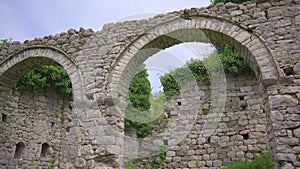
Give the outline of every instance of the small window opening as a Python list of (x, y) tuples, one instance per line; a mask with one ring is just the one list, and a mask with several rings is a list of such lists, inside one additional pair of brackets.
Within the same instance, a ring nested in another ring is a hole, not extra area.
[(211, 143), (211, 137), (208, 137), (207, 139), (207, 143)]
[(21, 158), (25, 148), (25, 144), (22, 142), (20, 142), (16, 144), (16, 147), (14, 157), (16, 159), (20, 159)]
[(247, 106), (248, 105), (242, 104), (244, 105), (241, 105), (242, 110), (246, 110)]
[(182, 104), (180, 101), (176, 103), (179, 105), (180, 107)]
[(244, 96), (239, 96), (239, 98), (241, 101), (244, 100)]
[(46, 143), (44, 143), (42, 144), (41, 157), (49, 157), (50, 155), (50, 145)]
[(50, 122), (52, 128), (53, 126), (54, 128), (54, 122)]
[(168, 140), (163, 140), (163, 144), (167, 146), (168, 146)]
[(293, 69), (292, 67), (288, 67), (284, 69), (284, 74), (285, 72), (286, 76), (289, 76), (294, 74)]
[(2, 122), (7, 122), (8, 120), (8, 116), (6, 114), (2, 113), (2, 119), (1, 117)]
[(244, 140), (248, 140), (249, 138), (249, 133), (245, 133), (247, 134), (242, 134)]

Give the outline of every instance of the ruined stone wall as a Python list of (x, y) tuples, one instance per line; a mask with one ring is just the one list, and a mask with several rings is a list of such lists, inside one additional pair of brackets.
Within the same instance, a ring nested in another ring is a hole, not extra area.
[(24, 90), (18, 91), (12, 89), (1, 112), (1, 121), (0, 126), (1, 130), (0, 135), (0, 151), (1, 157), (0, 164), (0, 168), (45, 168), (49, 167), (53, 168), (57, 167), (62, 168), (66, 168), (67, 150), (65, 146), (68, 141), (71, 118), (71, 109), (68, 100), (64, 100), (58, 95), (52, 91), (44, 95), (29, 91)]
[[(11, 88), (22, 75), (33, 68), (47, 64), (55, 65), (59, 64), (63, 66), (69, 74), (72, 84), (74, 99), (73, 103), (72, 120), (68, 145), (68, 164), (70, 168), (80, 167), (85, 168), (109, 166), (116, 168), (122, 166), (122, 160), (124, 152), (124, 124), (123, 100), (126, 96), (129, 83), (137, 69), (144, 61), (157, 51), (182, 42), (208, 42), (220, 47), (230, 44), (238, 51), (251, 66), (256, 75), (262, 94), (263, 100), (260, 106), (264, 106), (267, 117), (267, 128), (269, 145), (277, 168), (300, 168), (299, 133), (299, 101), (300, 97), (299, 68), (300, 2), (299, 0), (261, 0), (256, 3), (247, 2), (239, 5), (231, 3), (212, 5), (205, 8), (197, 8), (172, 12), (145, 20), (106, 24), (100, 31), (95, 32), (90, 29), (68, 30), (67, 32), (26, 41), (24, 43), (14, 42), (1, 46), (0, 55), (0, 112), (6, 105), (6, 101)], [(155, 49), (155, 50), (143, 53), (139, 53), (142, 49)], [(0, 154), (1, 159), (5, 159), (6, 155)], [(196, 34), (199, 29), (203, 34)], [(2, 121), (0, 125), (6, 125)]]
[[(268, 151), (267, 130), (266, 131), (267, 120), (265, 111), (262, 106), (263, 98), (259, 93), (259, 85), (253, 74), (243, 75), (237, 76), (227, 75), (226, 79), (227, 83), (227, 94), (224, 112), (220, 114), (218, 121), (213, 129), (211, 133), (205, 135), (206, 125), (208, 116), (213, 112), (214, 106), (211, 102), (211, 92), (212, 88), (208, 83), (198, 82), (198, 88), (200, 95), (195, 97), (201, 100), (197, 102), (188, 103), (188, 106), (195, 106), (198, 111), (194, 113), (196, 119), (192, 127), (188, 131), (184, 130), (185, 136), (182, 138), (172, 130), (176, 125), (180, 125), (180, 121), (184, 121), (190, 114), (186, 114), (184, 110), (187, 105), (185, 102), (189, 99), (180, 94), (167, 102), (165, 107), (166, 111), (168, 124), (164, 124), (158, 123), (153, 126), (153, 132), (145, 138), (140, 140), (136, 139), (132, 135), (127, 135), (127, 139), (125, 143), (132, 152), (133, 149), (136, 154), (131, 154), (131, 157), (142, 157), (150, 151), (152, 145), (156, 148), (163, 145), (167, 145), (167, 168), (190, 168), (194, 169), (201, 168), (217, 168), (233, 162), (242, 161), (253, 159), (255, 153), (265, 152)], [(189, 85), (181, 92), (191, 92), (191, 86)], [(158, 133), (164, 133), (162, 139), (156, 135)], [(208, 112), (204, 109), (209, 108)], [(200, 104), (200, 106), (194, 104)]]

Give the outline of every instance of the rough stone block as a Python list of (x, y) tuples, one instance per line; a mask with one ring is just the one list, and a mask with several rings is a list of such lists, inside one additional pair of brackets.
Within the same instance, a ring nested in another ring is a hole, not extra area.
[(298, 104), (298, 100), (295, 98), (294, 98), (290, 95), (277, 95), (273, 96), (269, 96), (269, 98), (270, 108), (273, 109), (279, 108), (284, 109), (284, 108), (296, 106)]
[(284, 161), (288, 161), (292, 162), (296, 161), (297, 157), (293, 154), (289, 153), (278, 153), (275, 155), (275, 159), (277, 160)]

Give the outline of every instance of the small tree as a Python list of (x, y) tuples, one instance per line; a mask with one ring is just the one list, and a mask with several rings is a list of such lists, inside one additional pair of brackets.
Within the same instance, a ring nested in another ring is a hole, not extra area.
[(151, 106), (150, 100), (151, 90), (151, 86), (149, 80), (147, 79), (148, 75), (145, 65), (142, 65), (138, 72), (133, 78), (131, 81), (129, 88), (129, 99), (130, 103), (126, 109), (125, 114), (125, 130), (129, 132), (132, 128), (136, 129), (136, 133), (138, 138), (143, 138), (149, 134), (150, 133), (152, 124), (149, 110)]

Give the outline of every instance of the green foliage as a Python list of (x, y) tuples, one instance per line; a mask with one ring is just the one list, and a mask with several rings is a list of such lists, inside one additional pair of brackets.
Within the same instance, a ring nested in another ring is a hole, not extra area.
[(6, 44), (10, 41), (7, 39), (2, 39), (1, 41), (0, 39), (0, 44)]
[(71, 82), (67, 73), (63, 67), (59, 66), (41, 66), (30, 71), (26, 74), (17, 82), (16, 87), (19, 88), (24, 87), (28, 89), (37, 91), (43, 94), (50, 90), (53, 90), (63, 97), (71, 99), (72, 97), (72, 87)]
[(218, 77), (218, 74), (223, 68), (226, 73), (229, 73), (235, 75), (239, 75), (247, 73), (252, 72), (252, 71), (248, 64), (235, 52), (233, 48), (228, 45), (223, 49), (220, 49), (215, 53), (208, 57), (203, 60), (192, 60), (188, 62), (182, 67), (174, 70), (165, 75), (160, 77), (161, 82), (163, 86), (166, 97), (168, 99), (172, 98), (176, 94), (180, 94), (180, 88), (187, 82), (192, 79), (199, 80), (209, 83), (209, 80)]
[(209, 111), (209, 108), (205, 107), (202, 109), (202, 114), (207, 115)]
[(10, 42), (12, 40), (10, 39), (11, 40), (6, 39), (2, 39), (1, 41), (0, 39), (0, 52), (2, 49), (3, 45), (4, 45)]
[(150, 109), (151, 104), (149, 99), (151, 94), (151, 86), (149, 80), (147, 79), (148, 75), (145, 65), (142, 65), (138, 72), (133, 78), (131, 81), (129, 88), (129, 99), (130, 103), (126, 109), (125, 112), (125, 131), (131, 131), (133, 128), (136, 129), (136, 133), (138, 138), (143, 138), (149, 134), (151, 130), (152, 122), (151, 118), (152, 119), (151, 115), (148, 110)]
[(166, 97), (164, 93), (159, 93), (159, 95), (154, 98), (155, 97), (151, 97), (150, 99), (151, 107), (153, 112), (152, 113), (160, 114), (164, 113), (165, 107), (164, 108), (164, 103), (166, 99)]
[[(180, 93), (180, 87), (178, 83), (177, 83), (175, 79), (172, 75), (172, 72), (170, 72), (170, 73), (160, 77), (160, 80), (163, 86), (165, 95), (167, 99), (171, 99), (172, 97), (173, 96)], [(175, 74), (174, 72), (173, 74)]]
[(239, 56), (239, 54), (235, 52), (233, 48), (227, 45), (223, 51), (218, 52), (218, 54), (223, 65), (225, 72), (227, 72), (237, 76), (242, 74), (251, 72), (252, 71), (248, 64), (245, 62), (243, 58)]
[(151, 86), (149, 80), (147, 79), (148, 75), (148, 74), (144, 64), (138, 72), (131, 81), (129, 88), (129, 99), (132, 106), (137, 109), (141, 111), (144, 111), (149, 110), (151, 105), (149, 99), (151, 92)]
[(149, 111), (140, 111), (135, 108), (131, 106), (128, 106), (125, 111), (125, 131), (128, 132), (135, 128), (136, 132), (138, 138), (143, 138), (147, 136), (151, 131), (152, 123), (152, 119), (151, 115)]
[(166, 160), (167, 150), (166, 146), (161, 146), (163, 147), (160, 147), (159, 151), (154, 154), (147, 162), (142, 162), (139, 158), (139, 160), (134, 159), (129, 163), (125, 164), (125, 169), (141, 169), (139, 168), (146, 169), (160, 169), (164, 167), (166, 163), (165, 162)]
[(150, 164), (152, 165), (150, 165), (152, 169), (158, 169), (163, 167), (164, 166), (165, 166), (166, 157), (167, 153), (167, 149), (166, 146), (162, 146), (159, 151), (155, 154)]
[(125, 111), (125, 132), (129, 132), (135, 129), (138, 138), (143, 138), (147, 136), (151, 131), (153, 123), (157, 121), (161, 121), (165, 124), (166, 122), (162, 120), (162, 115), (164, 111), (164, 105), (165, 97), (164, 93), (159, 94), (155, 99), (151, 94), (151, 88), (150, 83), (147, 78), (148, 74), (144, 64), (139, 70), (137, 74), (132, 78), (129, 88), (129, 99), (130, 103), (127, 107)]
[(272, 163), (271, 154), (269, 153), (263, 153), (259, 155), (260, 156), (254, 155), (254, 160), (250, 161), (234, 163), (226, 166), (227, 167), (223, 167), (223, 169), (273, 169), (274, 167)]
[(221, 2), (225, 3), (230, 2), (241, 4), (241, 3), (249, 1), (254, 2), (254, 0), (214, 0), (213, 3), (216, 4)]

